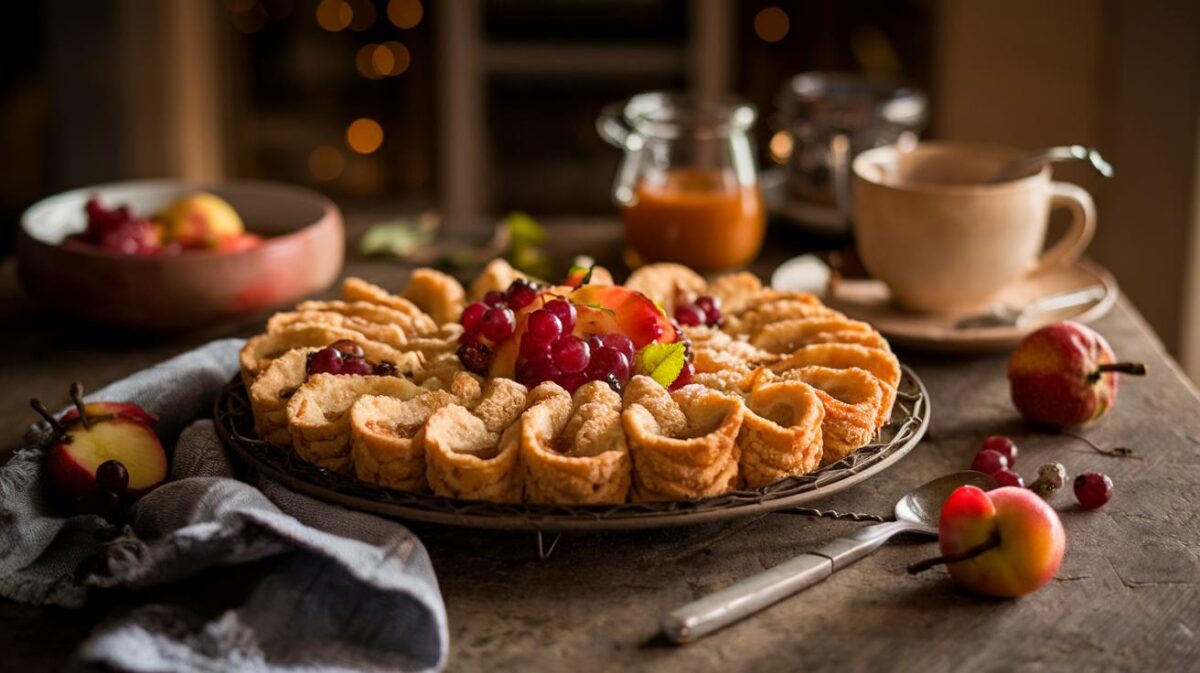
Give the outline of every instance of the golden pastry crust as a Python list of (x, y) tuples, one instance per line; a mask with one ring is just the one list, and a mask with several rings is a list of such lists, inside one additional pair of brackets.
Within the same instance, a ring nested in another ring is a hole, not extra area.
[(466, 294), (464, 288), (455, 278), (431, 268), (418, 268), (413, 271), (402, 294), (403, 298), (408, 299), (440, 325), (459, 320), (465, 305)]
[(330, 301), (305, 301), (296, 306), (295, 311), (320, 311), (337, 313), (375, 323), (398, 326), (409, 338), (433, 334), (438, 331), (438, 327), (431, 317), (425, 314), (413, 315), (378, 304), (365, 301), (350, 301), (332, 300)]
[(409, 340), (407, 335), (399, 325), (378, 323), (332, 311), (293, 311), (274, 314), (267, 322), (267, 333), (276, 333), (286, 330), (289, 326), (297, 324), (309, 324), (344, 328), (358, 333), (366, 339), (391, 346), (397, 349), (404, 349)]
[(519, 278), (527, 278), (529, 277), (514, 268), (504, 259), (499, 257), (489, 262), (470, 284), (468, 294), (470, 301), (480, 301), (488, 291), (505, 291), (513, 281)]
[(303, 460), (334, 471), (342, 471), (349, 467), (351, 440), (349, 412), (356, 401), (366, 395), (378, 395), (408, 399), (421, 392), (421, 388), (409, 380), (391, 376), (351, 376), (320, 373), (313, 375), (300, 387), (287, 403), (288, 425), (294, 450)]
[[(734, 337), (718, 329), (710, 327), (684, 327), (683, 331), (685, 335), (692, 343), (694, 353), (705, 350), (728, 355), (747, 365), (757, 365), (773, 362), (780, 359), (780, 355), (768, 352), (752, 345), (742, 337)], [(697, 364), (697, 371), (715, 371), (702, 368)]]
[(733, 335), (754, 335), (765, 327), (787, 320), (807, 318), (845, 318), (844, 315), (819, 303), (815, 304), (803, 299), (781, 298), (760, 305), (738, 314), (727, 316), (724, 330)]
[(343, 281), (342, 290), (342, 296), (345, 301), (350, 302), (363, 301), (387, 307), (414, 317), (427, 315), (410, 300), (391, 293), (379, 286), (357, 277), (348, 277)]
[(287, 423), (287, 404), (296, 391), (307, 380), (307, 359), (310, 354), (317, 352), (318, 348), (296, 348), (275, 359), (254, 381), (249, 389), (249, 394), (256, 432), (261, 440), (286, 447), (291, 444), (291, 436)]
[(745, 399), (746, 412), (738, 439), (741, 456), (739, 463), (741, 480), (746, 487), (757, 489), (787, 477), (805, 474), (817, 468), (823, 455), (822, 426), (826, 410), (816, 391), (807, 384), (800, 381), (775, 381), (756, 386)]
[(303, 323), (295, 323), (276, 332), (257, 335), (248, 340), (239, 353), (241, 376), (247, 388), (251, 387), (255, 378), (268, 367), (271, 361), (295, 348), (323, 347), (342, 339), (355, 340), (362, 348), (367, 360), (373, 362), (390, 361), (402, 372), (412, 371), (420, 366), (420, 354), (405, 353), (387, 345), (366, 339), (359, 333), (344, 328)]
[(746, 309), (752, 298), (762, 290), (763, 286), (758, 277), (751, 273), (743, 271), (719, 276), (708, 286), (708, 294), (718, 299), (721, 303), (722, 313), (730, 315), (736, 315)]
[(457, 341), (464, 331), (461, 325), (457, 323), (446, 323), (441, 326), (436, 334), (412, 338), (405, 344), (403, 350), (420, 353), (426, 362), (448, 354), (456, 354), (458, 346)]
[(793, 354), (773, 366), (776, 371), (809, 366), (819, 366), (841, 369), (858, 367), (877, 377), (882, 385), (882, 400), (876, 422), (876, 429), (883, 427), (890, 417), (901, 375), (900, 365), (895, 355), (888, 351), (852, 344), (814, 344), (797, 349)]
[(787, 319), (763, 326), (754, 333), (750, 340), (751, 344), (768, 352), (784, 354), (790, 353), (812, 341), (814, 335), (831, 332), (857, 332), (870, 333), (874, 331), (868, 323), (835, 316), (821, 316), (819, 317)]
[(622, 420), (633, 463), (634, 486), (631, 494), (635, 500), (678, 500), (704, 498), (727, 492), (736, 486), (740, 453), (736, 441), (743, 422), (744, 407), (740, 399), (700, 385), (688, 385), (671, 394), (648, 377), (634, 376), (626, 390)]
[(631, 462), (621, 421), (622, 399), (603, 382), (590, 382), (580, 387), (573, 397), (561, 389), (528, 410), (521, 420), (520, 452), (524, 478), (525, 500), (536, 503), (555, 504), (614, 504), (626, 502), (631, 482)]
[(643, 266), (633, 272), (624, 284), (626, 288), (640, 292), (659, 304), (669, 315), (673, 315), (677, 296), (682, 295), (689, 297), (705, 293), (708, 285), (704, 278), (688, 267), (673, 263), (656, 263)]
[(810, 335), (796, 344), (796, 348), (808, 345), (824, 343), (838, 343), (855, 344), (872, 348), (876, 348), (890, 352), (891, 348), (889, 343), (879, 332), (872, 330), (868, 332), (848, 330), (837, 330), (839, 331), (820, 332)]
[(878, 378), (866, 371), (858, 368), (842, 369), (814, 366), (788, 370), (781, 376), (785, 380), (798, 380), (808, 384), (815, 390), (822, 403), (825, 412), (822, 424), (823, 455), (820, 461), (823, 466), (840, 460), (871, 442), (876, 432), (875, 422), (882, 404), (883, 384)]
[(426, 478), (426, 445), (427, 421), (435, 412), (460, 401), (446, 391), (430, 391), (417, 388), (410, 396), (364, 395), (354, 402), (349, 413), (351, 444), (350, 454), (356, 476), (359, 480), (398, 490), (409, 491), (425, 490)]

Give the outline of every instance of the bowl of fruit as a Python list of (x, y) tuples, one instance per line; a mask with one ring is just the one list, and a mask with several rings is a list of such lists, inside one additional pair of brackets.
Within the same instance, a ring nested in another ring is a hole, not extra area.
[(329, 286), (340, 273), (344, 254), (344, 235), (340, 212), (330, 200), (311, 190), (273, 182), (233, 181), (208, 186), (170, 180), (115, 183), (65, 192), (37, 202), (23, 213), (17, 241), (18, 272), (25, 290), (47, 309), (113, 325), (169, 330), (209, 324), (290, 304)]

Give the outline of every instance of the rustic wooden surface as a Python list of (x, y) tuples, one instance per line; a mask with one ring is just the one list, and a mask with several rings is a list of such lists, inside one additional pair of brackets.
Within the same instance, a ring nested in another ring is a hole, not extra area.
[[(1008, 433), (1021, 447), (1018, 466), (1028, 479), (1044, 461), (1061, 460), (1072, 474), (1085, 469), (1107, 472), (1116, 484), (1113, 502), (1095, 512), (1080, 511), (1068, 490), (1051, 499), (1063, 517), (1068, 539), (1065, 561), (1055, 581), (1033, 595), (1014, 601), (977, 598), (956, 589), (942, 569), (908, 577), (904, 566), (935, 551), (928, 540), (899, 541), (804, 593), (698, 643), (676, 649), (653, 639), (659, 614), (863, 525), (776, 514), (725, 524), (636, 533), (563, 536), (548, 560), (538, 560), (534, 536), (414, 525), (432, 555), (449, 612), (452, 671), (725, 671), (1197, 670), (1200, 641), (1200, 399), (1134, 309), (1123, 301), (1097, 325), (1122, 357), (1147, 362), (1148, 377), (1124, 382), (1116, 410), (1083, 432), (1101, 446), (1129, 446), (1137, 458), (1102, 457), (1074, 438), (1032, 430), (1020, 421), (1007, 398), (1004, 357), (947, 357), (902, 353), (930, 388), (934, 418), (926, 441), (890, 470), (824, 503), (828, 508), (887, 514), (900, 494), (930, 478), (968, 465), (980, 441), (989, 434)], [(25, 402), (33, 394), (59, 404), (73, 378), (95, 387), (209, 338), (252, 330), (259, 321), (182, 336), (137, 336), (51, 319), (17, 294), (10, 262), (0, 267), (0, 319), (3, 323), (0, 406), (5, 448), (13, 448), (30, 416)], [(215, 589), (241, 590), (231, 576), (216, 573), (154, 594), (110, 597), (83, 612), (0, 603), (0, 670), (54, 671), (107, 611), (165, 594), (199, 603)], [(603, 259), (615, 252), (611, 228), (582, 227), (565, 240)], [(408, 271), (392, 261), (355, 261), (347, 270), (395, 286)], [(756, 268), (766, 272), (796, 249), (783, 242), (769, 247)]]

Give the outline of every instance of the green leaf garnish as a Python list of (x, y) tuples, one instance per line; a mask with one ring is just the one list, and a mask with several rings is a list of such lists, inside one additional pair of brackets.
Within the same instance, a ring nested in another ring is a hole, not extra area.
[(404, 257), (411, 254), (432, 242), (435, 230), (421, 222), (411, 220), (400, 220), (378, 224), (371, 227), (362, 238), (359, 245), (361, 253), (365, 255), (387, 254)]
[(678, 378), (686, 363), (686, 349), (683, 342), (670, 343), (672, 344), (651, 343), (644, 347), (635, 356), (635, 373), (649, 376), (661, 385), (667, 387)]

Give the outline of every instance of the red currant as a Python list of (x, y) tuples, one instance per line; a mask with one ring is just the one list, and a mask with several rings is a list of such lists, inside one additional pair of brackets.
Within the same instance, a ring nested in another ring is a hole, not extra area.
[(552, 381), (557, 379), (561, 374), (548, 354), (531, 359), (525, 362), (518, 372), (518, 381), (527, 387), (532, 388), (546, 381)]
[(971, 464), (970, 469), (991, 475), (1000, 470), (1006, 470), (1009, 466), (1007, 459), (1003, 454), (992, 450), (981, 450), (975, 457)]
[(363, 357), (347, 356), (342, 359), (342, 367), (339, 373), (351, 375), (362, 375), (362, 376), (374, 374), (374, 367), (368, 363)]
[(322, 373), (337, 374), (342, 374), (342, 354), (338, 351), (331, 348), (324, 348), (309, 355), (307, 361), (307, 373), (310, 375)]
[(328, 347), (340, 353), (344, 356), (351, 357), (358, 357), (360, 358), (364, 356), (364, 352), (361, 346), (356, 342), (350, 339), (341, 339), (331, 343)]
[(523, 342), (531, 342), (531, 347), (535, 346), (545, 348), (555, 341), (563, 332), (563, 326), (561, 321), (555, 313), (546, 309), (538, 309), (529, 315), (526, 330), (522, 337)]
[(483, 336), (495, 343), (501, 342), (507, 339), (512, 335), (515, 328), (515, 317), (513, 311), (506, 307), (499, 306), (489, 309), (483, 316), (481, 331)]
[(984, 440), (980, 450), (991, 450), (1004, 455), (1008, 462), (1009, 467), (1014, 466), (1016, 462), (1018, 453), (1017, 447), (1013, 441), (1007, 437), (999, 435), (991, 436)]
[(721, 321), (720, 300), (716, 297), (704, 295), (697, 298), (695, 303), (704, 313), (706, 317), (706, 324), (710, 326), (715, 326), (719, 325)]
[(95, 474), (96, 485), (101, 490), (119, 494), (123, 493), (127, 490), (129, 479), (129, 474), (124, 464), (117, 460), (107, 460), (98, 467)]
[(588, 366), (590, 359), (590, 349), (586, 342), (568, 334), (561, 337), (551, 345), (550, 352), (555, 365), (561, 371), (565, 373), (576, 373), (581, 372)]
[(506, 295), (501, 292), (493, 290), (486, 293), (482, 301), (489, 307), (501, 307), (506, 306)]
[(463, 312), (460, 321), (466, 333), (473, 334), (478, 332), (481, 326), (483, 317), (488, 309), (488, 305), (482, 302), (474, 302), (466, 307)]
[(547, 303), (544, 308), (558, 317), (560, 321), (563, 334), (568, 334), (573, 331), (577, 320), (577, 310), (573, 304), (567, 300), (563, 299), (559, 299)]
[(690, 327), (705, 325), (707, 320), (704, 310), (695, 304), (687, 303), (678, 305), (675, 309), (675, 318), (678, 323), (683, 326), (692, 326)]
[(1114, 482), (1106, 475), (1101, 473), (1088, 471), (1080, 474), (1075, 478), (1073, 486), (1076, 499), (1084, 509), (1095, 509), (1104, 505), (1110, 500)]
[(530, 281), (523, 279), (516, 279), (509, 287), (506, 292), (506, 300), (509, 307), (515, 310), (519, 310), (530, 304), (537, 296), (537, 289)]
[(574, 394), (578, 388), (590, 380), (580, 371), (575, 373), (562, 373), (555, 381), (569, 393)]
[(589, 380), (604, 380), (607, 376), (612, 375), (622, 384), (629, 379), (630, 367), (628, 358), (621, 352), (609, 347), (601, 347), (592, 351), (591, 358), (586, 372)]
[(624, 354), (628, 361), (632, 363), (635, 352), (635, 348), (632, 340), (626, 335), (619, 333), (612, 333), (597, 336), (601, 347), (609, 348)]
[(1013, 486), (1021, 488), (1025, 488), (1025, 483), (1020, 475), (1008, 469), (1002, 469), (996, 471), (991, 475), (1000, 487)]

